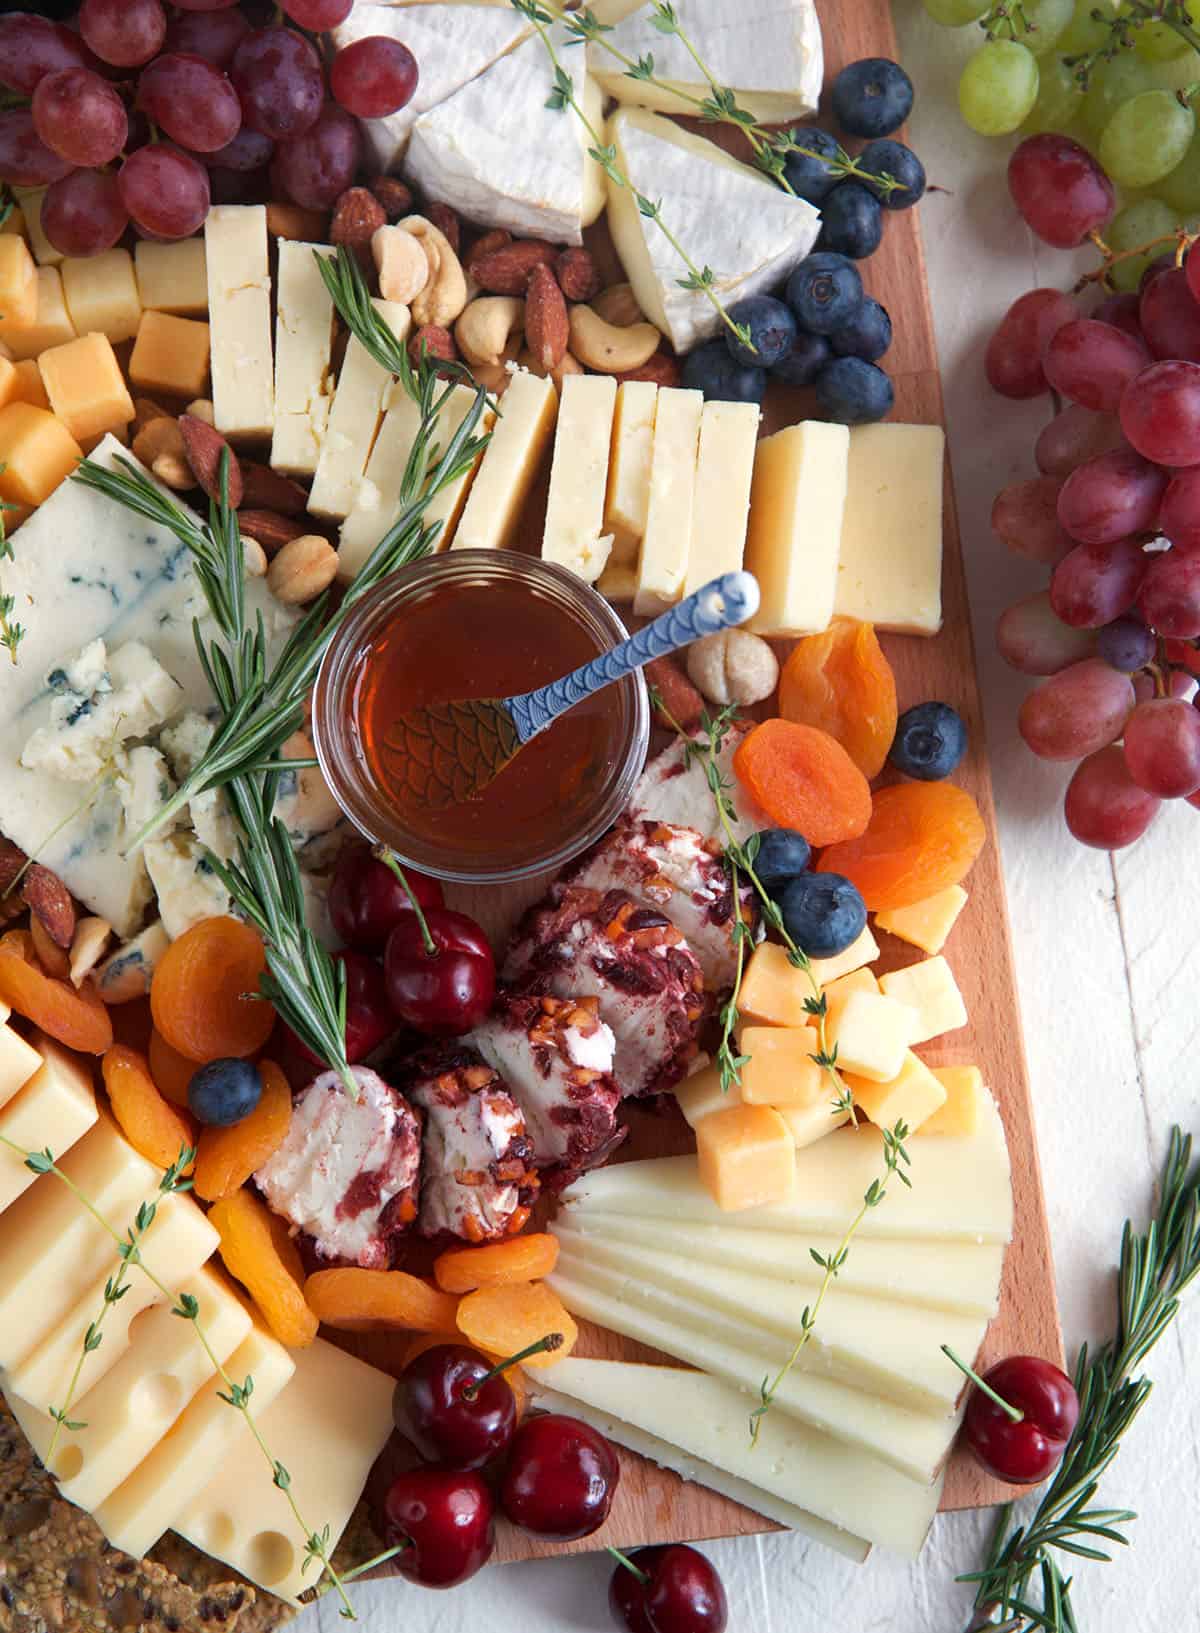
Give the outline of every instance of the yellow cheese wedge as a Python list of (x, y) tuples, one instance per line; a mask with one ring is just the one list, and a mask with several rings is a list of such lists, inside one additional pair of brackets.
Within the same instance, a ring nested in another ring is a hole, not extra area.
[(594, 582), (606, 566), (611, 549), (611, 536), (604, 531), (604, 512), (617, 385), (610, 376), (578, 375), (563, 378), (542, 547), (542, 559), (564, 566), (588, 582)]
[(875, 915), (875, 926), (916, 946), (931, 956), (941, 952), (957, 919), (968, 899), (967, 893), (959, 884), (906, 907), (878, 911)]
[(878, 1128), (893, 1128), (901, 1119), (912, 1134), (918, 1132), (924, 1123), (947, 1102), (947, 1089), (918, 1056), (910, 1051), (905, 1054), (902, 1066), (897, 1075), (887, 1082), (874, 1081), (846, 1070), (845, 1079), (853, 1093), (855, 1101)]
[[(134, 261), (128, 250), (116, 248), (85, 258), (66, 258), (60, 266), (65, 303), (75, 328), (81, 336), (99, 333), (115, 344), (133, 337), (137, 331), (142, 309), (134, 268)], [(169, 245), (153, 246), (166, 249)]]
[(507, 548), (515, 542), (526, 501), (542, 463), (557, 416), (558, 402), (553, 382), (522, 370), (515, 374), (503, 396), (502, 411), (482, 457), (454, 535), (452, 548)]
[[(645, 530), (650, 494), (650, 482), (658, 388), (653, 382), (627, 381), (618, 386), (612, 437), (604, 526), (614, 539), (607, 575), (617, 566), (628, 566), (635, 563)], [(603, 576), (599, 587), (605, 595), (610, 593)]]
[(680, 599), (687, 574), (693, 523), (699, 435), (704, 399), (699, 391), (663, 387), (658, 393), (647, 518), (638, 564), (638, 584), (633, 607), (638, 615), (653, 615), (663, 611)]
[(913, 634), (935, 635), (942, 625), (941, 582), (945, 434), (941, 427), (887, 423), (855, 427), (850, 434), (847, 493), (838, 567), (835, 612), (890, 630)]
[(945, 958), (939, 955), (882, 976), (880, 984), (885, 994), (910, 1007), (916, 1015), (916, 1024), (910, 1042), (917, 1045), (967, 1025), (968, 1016), (965, 1004), (950, 967)]
[(134, 249), (135, 272), (141, 304), (144, 308), (163, 311), (178, 316), (205, 318), (208, 312), (207, 274), (204, 237), (199, 237), (167, 243), (139, 240)]
[[(24, 1150), (41, 1151), (48, 1146), (57, 1158), (72, 1148), (95, 1125), (98, 1115), (90, 1068), (55, 1041), (39, 1033), (36, 1039), (39, 1066), (0, 1112), (0, 1136)], [(34, 1185), (36, 1176), (8, 1143), (0, 1144), (0, 1215)]]
[(696, 1128), (699, 1179), (723, 1212), (739, 1211), (784, 1201), (791, 1195), (795, 1180), (795, 1148), (791, 1135), (779, 1114), (767, 1106), (741, 1104), (719, 1111), (703, 1119)]
[(14, 327), (30, 326), (37, 320), (38, 284), (35, 264), (23, 237), (7, 233), (0, 237), (0, 316)]
[(849, 433), (845, 427), (805, 421), (760, 441), (756, 454), (745, 565), (760, 580), (761, 608), (746, 627), (765, 636), (801, 636), (825, 630), (833, 614), (847, 487)]
[(23, 214), (29, 243), (38, 264), (56, 266), (65, 258), (47, 239), (41, 224), (42, 206), (47, 189), (43, 187), (37, 188), (14, 187), (13, 192)]
[(756, 404), (709, 401), (704, 406), (701, 420), (689, 559), (682, 594), (690, 595), (712, 579), (743, 567), (760, 412)]

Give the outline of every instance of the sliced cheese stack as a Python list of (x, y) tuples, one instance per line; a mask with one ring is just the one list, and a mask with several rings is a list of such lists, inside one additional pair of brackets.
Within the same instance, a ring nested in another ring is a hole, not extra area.
[[(51, 1038), (38, 1034), (31, 1045), (6, 1023), (0, 1026), (0, 1135), (23, 1150), (43, 1151), (48, 1145), (56, 1158), (68, 1153), (96, 1122), (98, 1114), (90, 1070)], [(36, 1176), (8, 1143), (0, 1144), (0, 1212), (9, 1207), (33, 1185)], [(6, 1365), (0, 1352), (0, 1367)], [(7, 1018), (7, 1006), (0, 1006)]]
[(222, 205), (212, 207), (205, 222), (205, 251), (212, 358), (212, 393), (216, 429), (231, 438), (270, 439), (274, 429), (274, 382), (271, 327), (271, 295), (265, 206)]
[(315, 257), (332, 257), (337, 252), (329, 246), (279, 239), (278, 244), (274, 427), (270, 457), (271, 466), (290, 475), (311, 477), (316, 472), (329, 418), (331, 384), (329, 376), (334, 316), (332, 300)]
[[(314, 515), (343, 520), (351, 509), (373, 447), (392, 384), (392, 375), (369, 353), (356, 336), (349, 337), (308, 500), (308, 508)], [(407, 305), (376, 298), (372, 304), (398, 341), (406, 340), (412, 320)]]

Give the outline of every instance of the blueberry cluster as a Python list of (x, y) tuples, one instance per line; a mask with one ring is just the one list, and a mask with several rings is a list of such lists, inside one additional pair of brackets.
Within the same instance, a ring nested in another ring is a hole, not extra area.
[(786, 932), (801, 950), (812, 958), (829, 958), (843, 952), (858, 939), (866, 925), (867, 913), (860, 891), (848, 880), (839, 874), (810, 872), (812, 853), (806, 838), (791, 829), (764, 829), (751, 841), (757, 878), (780, 910)]
[(845, 152), (836, 137), (819, 128), (797, 127), (792, 134), (798, 148), (787, 156), (786, 177), (794, 193), (822, 210), (822, 229), (814, 252), (795, 269), (780, 294), (751, 296), (731, 307), (730, 318), (749, 335), (748, 344), (731, 331), (690, 353), (683, 366), (683, 385), (702, 390), (708, 399), (762, 402), (769, 379), (814, 388), (823, 418), (848, 425), (883, 419), (893, 406), (892, 382), (878, 363), (892, 344), (892, 323), (885, 308), (865, 293), (856, 262), (872, 255), (882, 239), (884, 211), (911, 208), (925, 192), (925, 170), (915, 153), (889, 135), (907, 119), (913, 100), (912, 82), (897, 64), (877, 57), (846, 66), (834, 81), (830, 104), (842, 130), (870, 140), (855, 160), (860, 176), (841, 180), (837, 164)]

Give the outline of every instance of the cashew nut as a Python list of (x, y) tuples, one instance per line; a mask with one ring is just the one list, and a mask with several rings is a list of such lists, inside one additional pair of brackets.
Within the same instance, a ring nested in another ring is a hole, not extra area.
[(619, 327), (627, 327), (642, 321), (644, 317), (630, 283), (624, 282), (610, 286), (597, 295), (591, 304), (599, 316), (609, 323)]
[(429, 259), (431, 275), (427, 283), (411, 303), (414, 324), (418, 327), (428, 325), (449, 326), (460, 316), (467, 304), (467, 280), (458, 256), (446, 236), (428, 219), (419, 215), (410, 215), (398, 223), (398, 227), (418, 241)]
[(546, 378), (548, 373), (557, 391), (561, 396), (563, 379), (568, 375), (584, 374), (585, 369), (569, 350), (552, 369), (547, 371), (531, 350), (522, 351), (517, 361), (520, 367), (542, 378)]
[(692, 682), (707, 700), (722, 707), (731, 704), (745, 705), (761, 701), (773, 693), (779, 677), (779, 665), (773, 650), (761, 637), (740, 629), (730, 629), (695, 642), (687, 651), (687, 671)]
[(486, 296), (469, 302), (455, 324), (455, 338), (463, 355), (471, 365), (498, 364), (520, 348), (516, 343), (524, 328), (524, 302), (516, 297)]
[(268, 559), (262, 545), (253, 537), (245, 533), (241, 534), (244, 552), (244, 565), (246, 578), (260, 578), (266, 575), (268, 568)]
[(215, 426), (215, 412), (213, 402), (208, 399), (198, 398), (188, 404), (185, 412), (211, 426)]
[(658, 349), (662, 336), (654, 326), (644, 322), (622, 327), (606, 322), (588, 305), (576, 305), (570, 309), (570, 349), (577, 359), (587, 367), (601, 373), (622, 374), (643, 366)]
[(376, 230), (371, 239), (371, 249), (379, 277), (380, 292), (383, 298), (407, 305), (427, 286), (431, 276), (431, 262), (421, 242), (398, 226), (383, 225)]
[(78, 989), (99, 961), (112, 934), (112, 925), (101, 917), (84, 917), (78, 923), (69, 954), (69, 973), (72, 984)]

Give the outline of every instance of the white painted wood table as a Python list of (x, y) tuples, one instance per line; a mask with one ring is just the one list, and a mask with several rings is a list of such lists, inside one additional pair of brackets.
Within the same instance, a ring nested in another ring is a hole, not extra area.
[[(1071, 286), (1071, 258), (1032, 241), (1010, 203), (1004, 180), (1005, 145), (974, 137), (958, 119), (954, 89), (978, 30), (937, 29), (915, 0), (895, 0), (903, 60), (918, 87), (912, 139), (940, 187), (921, 207), (972, 603), (1038, 1128), (1068, 1353), (1111, 1332), (1118, 1232), (1127, 1213), (1143, 1220), (1172, 1121), (1200, 1133), (1200, 1007), (1200, 869), (1196, 865), (1200, 813), (1182, 805), (1164, 812), (1144, 841), (1116, 857), (1078, 847), (1064, 830), (1060, 807), (1067, 771), (1033, 760), (1016, 736), (1015, 715), (1026, 684), (996, 657), (991, 635), (997, 615), (1014, 598), (1044, 585), (1044, 574), (1008, 553), (990, 534), (988, 510), (1000, 485), (1035, 472), (1031, 447), (1048, 405), (1007, 403), (987, 391), (981, 365), (987, 335), (1012, 298), (1037, 283)], [(1150, 1359), (1155, 1390), (1103, 1487), (1108, 1506), (1137, 1509), (1132, 1548), (1109, 1565), (1080, 1562), (1074, 1599), (1084, 1633), (1200, 1628), (1192, 1563), (1200, 1556), (1200, 1397), (1194, 1360), (1200, 1340), (1200, 1292)], [(990, 1526), (989, 1513), (940, 1517), (919, 1563), (910, 1566), (878, 1552), (860, 1569), (795, 1536), (778, 1534), (708, 1545), (730, 1592), (732, 1633), (793, 1633), (820, 1628), (852, 1633), (958, 1633), (969, 1620), (970, 1593), (954, 1577), (976, 1567)], [(486, 1627), (505, 1633), (600, 1633), (611, 1626), (605, 1598), (610, 1562), (605, 1555), (492, 1568), (458, 1591), (439, 1595), (396, 1583), (358, 1585), (353, 1594), (365, 1633), (474, 1633)], [(331, 1597), (300, 1621), (297, 1633), (330, 1633), (341, 1624)]]

